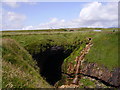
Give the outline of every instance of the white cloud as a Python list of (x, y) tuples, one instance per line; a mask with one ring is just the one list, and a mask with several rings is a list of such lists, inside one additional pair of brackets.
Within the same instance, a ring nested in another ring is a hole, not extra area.
[(28, 26), (24, 28), (21, 29), (26, 30), (31, 30), (35, 28), (32, 26)]
[[(1, 11), (3, 15), (2, 20), (3, 25), (2, 26), (3, 29), (19, 29), (23, 28), (24, 30), (35, 29), (49, 29), (53, 28), (51, 29), (58, 28), (67, 28), (84, 27), (113, 27), (118, 25), (118, 4), (116, 3), (109, 3), (105, 4), (97, 2), (93, 2), (88, 4), (87, 4), (81, 9), (80, 13), (76, 19), (74, 19), (67, 21), (64, 19), (54, 18), (50, 18), (50, 21), (45, 23), (42, 23), (38, 25), (34, 26), (30, 25), (31, 26), (25, 26), (24, 28), (24, 22), (26, 18), (26, 16), (22, 14), (20, 14), (13, 12), (3, 10)], [(19, 5), (18, 2), (4, 2), (11, 7), (16, 8), (14, 7), (19, 7), (20, 3)], [(32, 5), (36, 4), (37, 3), (27, 2), (28, 3)], [(15, 1), (17, 0), (13, 0)]]
[(22, 29), (24, 26), (24, 22), (26, 18), (26, 16), (24, 15), (13, 12), (2, 10), (2, 29)]
[(69, 21), (65, 21), (64, 19), (52, 18), (51, 18), (49, 22), (45, 23), (42, 23), (36, 26), (32, 26), (33, 27), (31, 28), (30, 28), (31, 26), (26, 26), (24, 29), (43, 29), (58, 28), (68, 28), (83, 27), (103, 27), (101, 28), (106, 27), (113, 27), (118, 25), (118, 4), (116, 3), (109, 3), (105, 4), (97, 2), (91, 2), (93, 3), (86, 4), (82, 9), (80, 12), (80, 13), (76, 19), (73, 19)]
[[(57, 28), (58, 26), (61, 27), (60, 25), (57, 25), (61, 23), (60, 21), (62, 21), (57, 18), (51, 18), (49, 22), (40, 24), (36, 27), (39, 28), (44, 28), (45, 30), (45, 28), (49, 29), (50, 28)], [(58, 22), (59, 22), (59, 23), (58, 24)]]
[(32, 0), (2, 0), (2, 2), (30, 2)]
[(8, 21), (12, 22), (17, 21), (23, 21), (26, 17), (24, 15), (15, 13), (16, 12), (7, 12)]
[(10, 7), (14, 8), (19, 7), (19, 4), (16, 2), (3, 2)]
[(78, 23), (71, 21), (67, 21), (63, 19), (62, 19), (52, 18), (54, 19), (50, 19), (52, 20), (46, 23), (42, 23), (36, 26), (27, 26), (23, 28), (23, 30), (27, 30), (38, 29), (53, 29), (66, 28), (70, 28), (79, 27), (79, 23)]
[(56, 18), (51, 18), (51, 19), (50, 23), (54, 23), (58, 21), (58, 19)]
[(38, 3), (36, 2), (31, 2), (28, 0), (6, 0), (2, 1), (2, 3), (7, 5), (8, 6), (12, 8), (16, 8), (20, 6), (20, 3), (25, 3), (31, 5), (36, 5)]
[(66, 21), (63, 19), (61, 19), (61, 20), (57, 18), (50, 18), (50, 21), (46, 23), (42, 23), (36, 26), (27, 26), (23, 28), (23, 30), (27, 30), (31, 29), (29, 30), (34, 29), (54, 29), (61, 28), (65, 27), (66, 23), (65, 25)]
[(118, 14), (118, 4), (116, 3), (112, 3), (104, 4), (96, 2), (92, 2), (94, 3), (91, 3), (84, 7), (81, 11), (79, 17), (81, 22), (86, 25), (97, 26), (106, 27), (117, 26)]
[(30, 5), (36, 5), (38, 3), (36, 2), (26, 2)]

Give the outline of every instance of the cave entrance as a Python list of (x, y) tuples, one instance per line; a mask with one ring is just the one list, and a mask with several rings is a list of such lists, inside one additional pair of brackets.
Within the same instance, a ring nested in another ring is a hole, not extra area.
[(45, 51), (44, 52), (33, 55), (33, 57), (37, 62), (40, 69), (40, 73), (42, 77), (44, 77), (49, 84), (53, 85), (58, 81), (60, 80), (62, 76), (61, 71), (61, 66), (65, 58), (69, 56), (72, 51), (73, 50), (63, 50), (65, 49), (61, 46), (53, 46), (51, 47)]

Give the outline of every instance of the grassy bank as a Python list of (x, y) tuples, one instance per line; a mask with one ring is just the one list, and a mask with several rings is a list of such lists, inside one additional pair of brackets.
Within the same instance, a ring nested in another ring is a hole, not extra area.
[(39, 73), (39, 69), (36, 65), (36, 62), (34, 61), (29, 53), (15, 41), (11, 39), (3, 39), (2, 50), (3, 57), (2, 58), (2, 69), (3, 71), (2, 76), (3, 74), (2, 79), (2, 88), (50, 88), (51, 86), (45, 81), (43, 79), (40, 75)]
[(114, 33), (105, 33), (99, 34), (94, 37), (93, 38), (93, 42), (92, 40), (93, 46), (91, 48), (90, 52), (86, 55), (85, 60), (89, 62), (95, 62), (101, 65), (103, 65), (109, 68), (110, 69), (112, 69), (116, 67), (120, 66), (118, 63), (118, 46), (119, 48), (118, 43), (118, 32)]

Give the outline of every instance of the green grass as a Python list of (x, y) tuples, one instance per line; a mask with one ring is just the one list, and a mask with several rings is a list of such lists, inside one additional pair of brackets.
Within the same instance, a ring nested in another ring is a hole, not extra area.
[(82, 31), (87, 31), (98, 30), (107, 31), (118, 30), (118, 28), (80, 28), (77, 30)]
[[(31, 35), (15, 35), (9, 36), (3, 35), (3, 38), (11, 38), (15, 40), (28, 51), (29, 51), (30, 54), (38, 53), (43, 51), (50, 47), (51, 46), (63, 46), (66, 50), (69, 49), (73, 51), (74, 51), (66, 60), (69, 58), (68, 62), (69, 60), (73, 61), (73, 60), (78, 54), (80, 50), (79, 51), (79, 46), (81, 49), (84, 45), (81, 48), (80, 46), (80, 42), (86, 40), (86, 38), (91, 37), (93, 38), (93, 46), (92, 46), (90, 51), (85, 58), (88, 62), (95, 62), (99, 64), (102, 64), (111, 69), (118, 66), (118, 36), (118, 32), (107, 31), (101, 32), (96, 32), (88, 31), (90, 32), (85, 32), (67, 33), (52, 33), (54, 34), (49, 33), (45, 34)], [(76, 48), (77, 48), (77, 50), (73, 50)], [(110, 28), (109, 30), (111, 30)]]
[(90, 87), (95, 88), (95, 82), (88, 79), (82, 79), (84, 78), (80, 79), (80, 81), (78, 82), (83, 83), (83, 86), (80, 85), (80, 88), (88, 87), (89, 88)]
[[(79, 55), (81, 50), (85, 47), (85, 43), (87, 42), (87, 38), (90, 37), (94, 38), (93, 39), (92, 41), (93, 45), (91, 48), (90, 52), (86, 55), (85, 60), (88, 62), (95, 62), (100, 65), (104, 65), (105, 66), (111, 70), (116, 67), (118, 67), (118, 32), (106, 31), (108, 30), (110, 30), (111, 29), (107, 29), (107, 30), (102, 32), (91, 32), (93, 31), (84, 32), (64, 33), (55, 33), (37, 34), (38, 35), (33, 34), (27, 35), (29, 34), (13, 35), (7, 35), (3, 34), (2, 39), (3, 37), (3, 47), (2, 45), (3, 51), (3, 61), (6, 61), (4, 62), (3, 63), (3, 67), (4, 71), (10, 71), (10, 72), (6, 72), (3, 79), (6, 82), (3, 85), (4, 88), (8, 83), (9, 88), (11, 85), (12, 84), (7, 82), (17, 82), (15, 87), (39, 87), (35, 85), (39, 85), (36, 83), (42, 83), (40, 87), (50, 87), (47, 83), (42, 80), (40, 75), (38, 73), (39, 70), (36, 66), (35, 68), (36, 62), (33, 61), (31, 55), (34, 54), (39, 53), (44, 51), (48, 48), (52, 46), (63, 46), (65, 50), (69, 50), (68, 49), (73, 51), (70, 55), (70, 56), (65, 59), (63, 64), (62, 69), (66, 72), (68, 64), (71, 63), (75, 64), (74, 61), (75, 57)], [(23, 72), (24, 76), (30, 80), (26, 81), (26, 78), (24, 82), (23, 78), (25, 77), (16, 78), (14, 75), (14, 71), (18, 77), (19, 75), (20, 77), (20, 73)], [(9, 75), (11, 72), (15, 79), (11, 78), (7, 78), (7, 79), (4, 77), (9, 77)], [(31, 81), (31, 75), (34, 76)], [(30, 83), (28, 84), (26, 86), (26, 83)], [(10, 68), (11, 70), (11, 71), (9, 70)]]
[(67, 72), (68, 66), (69, 68), (69, 63), (70, 63), (74, 66), (76, 64), (75, 60), (76, 56), (79, 56), (81, 51), (82, 51), (83, 48), (85, 48), (85, 43), (87, 42), (83, 41), (84, 42), (80, 44), (79, 47), (76, 48), (70, 55), (71, 56), (69, 56), (65, 59), (63, 64), (62, 67), (63, 72), (67, 73), (71, 73), (69, 72)]
[[(11, 36), (3, 36), (3, 38), (11, 38), (18, 42), (22, 46), (28, 51), (29, 51), (30, 54), (37, 53), (41, 52), (52, 46), (57, 46), (55, 45), (59, 46), (63, 46), (66, 50), (69, 49), (73, 50), (74, 49), (79, 46), (80, 40), (81, 42), (84, 38), (84, 35), (79, 34), (81, 33), (62, 34), (58, 34), (60, 33), (56, 34), (44, 34), (40, 35), (42, 34), (38, 35), (23, 35), (15, 36), (17, 35), (13, 36), (15, 35)], [(81, 35), (81, 37), (79, 36)]]
[(118, 67), (118, 32), (114, 33), (105, 33), (99, 34), (94, 37), (92, 43), (93, 41), (93, 46), (91, 48), (90, 52), (86, 55), (85, 60), (87, 60), (89, 62), (95, 62), (99, 64), (100, 66), (101, 64), (109, 68), (110, 69), (114, 69), (112, 68)]
[[(64, 29), (60, 28), (62, 29), (51, 29), (37, 30), (13, 30), (9, 31), (5, 30), (7, 31), (2, 31), (2, 33), (6, 33), (15, 32), (49, 32), (62, 31), (69, 31), (68, 28), (62, 28)], [(113, 29), (117, 30), (117, 28), (71, 28), (70, 30), (83, 31), (97, 30), (105, 30), (103, 31), (108, 30), (115, 30)]]
[(39, 69), (36, 65), (36, 64), (35, 60), (34, 62), (30, 54), (22, 47), (15, 41), (11, 39), (3, 39), (2, 46), (1, 45), (2, 49), (2, 55), (3, 53), (2, 62), (2, 71), (3, 69), (2, 78), (2, 88), (43, 88), (41, 87), (46, 88), (50, 88), (51, 86), (44, 80), (43, 79), (40, 75), (39, 73)]
[(64, 29), (60, 28), (62, 29), (53, 29), (39, 30), (18, 30), (4, 31), (0, 31), (1, 34), (2, 32), (2, 35), (8, 35), (6, 36), (17, 35), (31, 35), (35, 34), (33, 35), (43, 34), (52, 33), (50, 34), (55, 33), (73, 33), (78, 32), (78, 33), (82, 31), (83, 33), (84, 31), (87, 32), (97, 30), (101, 30), (103, 32), (114, 31), (112, 30), (118, 31), (118, 28), (62, 28)]
[(66, 29), (47, 29), (43, 30), (18, 30), (14, 31), (16, 30), (6, 31), (2, 31), (3, 33), (10, 32), (8, 33), (13, 32), (49, 32), (53, 31), (51, 32), (56, 31), (66, 31)]
[[(108, 69), (113, 70), (113, 68), (120, 67), (120, 65), (118, 63), (118, 46), (119, 48), (118, 44), (119, 46), (118, 41), (118, 32), (113, 32), (115, 33), (108, 31), (110, 32), (91, 32), (82, 34), (82, 37), (86, 38), (87, 37), (92, 37), (93, 39), (92, 41), (93, 45), (90, 50), (88, 54), (85, 57), (85, 61), (90, 62), (94, 62), (101, 66), (102, 65), (103, 65), (108, 68)], [(81, 50), (83, 49), (85, 45), (83, 43), (82, 45), (73, 51), (69, 57), (64, 60), (63, 69), (66, 73), (66, 71), (70, 62), (71, 63), (74, 65), (75, 63), (74, 64), (75, 57), (79, 55)]]
[[(69, 50), (68, 49), (73, 51), (75, 49), (76, 51), (78, 47), (79, 48), (81, 45), (80, 46), (81, 41), (86, 40), (83, 38), (85, 37), (83, 32), (83, 34), (79, 33), (72, 33), (70, 34), (49, 34), (45, 35), (47, 34), (33, 35), (23, 35), (15, 36), (17, 35), (13, 36), (15, 35), (11, 36), (3, 36), (3, 39), (10, 38), (15, 40), (16, 41), (30, 53), (31, 55), (34, 54), (42, 52), (48, 48), (52, 46), (63, 46), (65, 50)], [(7, 62), (13, 62), (14, 60), (14, 63), (17, 63), (20, 65), (19, 67), (21, 67), (20, 63), (18, 60), (20, 58), (15, 57), (17, 56), (13, 57), (15, 56), (9, 57), (7, 58), (8, 57), (4, 55), (2, 55), (10, 61)], [(17, 50), (17, 47), (14, 47), (12, 44), (11, 47), (13, 47), (14, 49), (16, 48)], [(31, 62), (30, 60), (28, 63)], [(6, 44), (7, 46), (9, 45), (7, 44)], [(81, 47), (80, 51), (82, 49)], [(11, 53), (12, 55), (14, 54), (12, 53)], [(73, 59), (75, 57), (74, 55)], [(15, 60), (13, 59), (16, 58)], [(5, 46), (4, 44), (3, 46)], [(19, 53), (18, 55), (20, 55)], [(17, 59), (17, 62), (16, 61)]]

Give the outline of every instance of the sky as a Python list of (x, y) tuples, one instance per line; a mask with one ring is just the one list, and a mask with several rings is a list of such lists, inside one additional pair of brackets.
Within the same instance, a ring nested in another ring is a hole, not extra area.
[(1, 22), (0, 27), (2, 27), (2, 30), (27, 30), (44, 29), (51, 29), (66, 28), (70, 28), (89, 27), (99, 27), (103, 28), (112, 27), (117, 27), (118, 25), (118, 3), (116, 2), (100, 2), (96, 1), (92, 2), (9, 2), (5, 1), (7, 2), (2, 2), (2, 7), (0, 7), (0, 13), (2, 14), (2, 18), (1, 16), (0, 19), (2, 19), (2, 24)]

